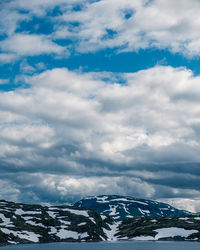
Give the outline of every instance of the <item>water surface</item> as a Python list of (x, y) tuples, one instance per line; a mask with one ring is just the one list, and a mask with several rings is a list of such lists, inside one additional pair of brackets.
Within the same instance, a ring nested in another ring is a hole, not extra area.
[(3, 247), (1, 247), (1, 250), (199, 250), (200, 248), (200, 243), (196, 242), (139, 242), (136, 241), (132, 242), (111, 242), (89, 243), (60, 243), (38, 244), (15, 245)]

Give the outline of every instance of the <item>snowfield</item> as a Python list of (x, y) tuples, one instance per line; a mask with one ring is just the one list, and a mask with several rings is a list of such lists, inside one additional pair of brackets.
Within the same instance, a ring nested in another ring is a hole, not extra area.
[(185, 237), (187, 238), (190, 235), (199, 231), (195, 230), (186, 230), (182, 228), (172, 227), (168, 228), (163, 228), (155, 230), (153, 231), (157, 232), (157, 235), (155, 237), (149, 236), (139, 236), (132, 238), (134, 240), (149, 241), (172, 237), (172, 238), (176, 236)]
[(158, 233), (155, 237), (155, 241), (156, 240), (163, 238), (172, 237), (178, 236), (185, 237), (187, 238), (190, 235), (194, 233), (196, 233), (199, 231), (195, 230), (186, 230), (182, 228), (172, 227), (168, 228), (164, 228), (155, 230), (154, 231)]

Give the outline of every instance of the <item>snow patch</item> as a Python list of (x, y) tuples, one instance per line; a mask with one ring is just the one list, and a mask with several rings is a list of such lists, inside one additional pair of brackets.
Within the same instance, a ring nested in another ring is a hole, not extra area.
[(143, 212), (149, 214), (151, 212), (148, 210), (142, 210)]
[(129, 202), (131, 201), (124, 198), (116, 198), (109, 201), (122, 201)]
[(186, 221), (190, 218), (186, 217), (184, 218), (179, 218), (179, 220), (183, 220)]
[(32, 233), (34, 232), (24, 231), (15, 231), (4, 228), (1, 228), (1, 231), (6, 234), (10, 234), (12, 233), (13, 235), (22, 239), (25, 239), (29, 241), (34, 242), (34, 243), (39, 242), (39, 239), (40, 235), (38, 234)]
[(110, 205), (110, 208), (111, 212), (109, 214), (110, 216), (119, 214), (116, 210), (118, 206), (119, 205)]
[(89, 236), (87, 232), (85, 232), (81, 234), (80, 237), (81, 239), (85, 238)]
[(26, 223), (31, 225), (34, 226), (39, 226), (45, 228), (46, 228), (43, 224), (34, 222), (35, 221), (27, 220)]
[(88, 212), (83, 210), (78, 210), (66, 208), (61, 210), (66, 211), (67, 211), (74, 214), (83, 216), (88, 217), (89, 217)]
[(80, 223), (76, 226), (82, 226), (88, 224), (85, 222), (81, 222), (83, 223)]
[(12, 223), (9, 218), (5, 217), (5, 215), (4, 214), (0, 214), (0, 219), (4, 222), (0, 223), (0, 226), (9, 226), (7, 225), (12, 226), (13, 226)]
[(105, 200), (109, 198), (106, 196), (102, 196), (104, 197), (93, 197), (96, 198), (99, 203), (107, 203), (110, 202)]
[(122, 205), (125, 212), (129, 215), (130, 215), (130, 213), (127, 208), (125, 204), (120, 204)]
[(148, 241), (155, 240), (154, 237), (150, 236), (139, 236), (132, 238), (133, 240), (144, 241)]
[(95, 222), (94, 218), (90, 217), (88, 218), (95, 224), (96, 224), (96, 220)]
[(55, 227), (51, 227), (50, 230), (49, 234), (56, 234), (57, 233), (57, 229)]
[(171, 228), (164, 228), (153, 230), (158, 233), (157, 234), (155, 237), (156, 241), (157, 240), (161, 238), (172, 237), (178, 236), (185, 237), (187, 238), (190, 235), (194, 233), (196, 233), (199, 231), (195, 230), (188, 230), (181, 228), (173, 227), (169, 227)]
[(48, 211), (49, 216), (55, 219), (56, 217), (56, 213), (51, 211)]
[(103, 228), (104, 233), (106, 234), (108, 242), (109, 241), (115, 241), (119, 239), (114, 235), (118, 232), (118, 227), (120, 223), (121, 222), (115, 222), (114, 224), (110, 225), (109, 224), (110, 230)]
[(77, 240), (79, 237), (78, 233), (77, 232), (63, 229), (60, 229), (59, 232), (58, 231), (56, 235), (61, 239), (63, 239), (72, 238)]
[(139, 208), (138, 207), (139, 212), (144, 215), (145, 213)]
[(102, 215), (100, 215), (102, 220), (105, 220), (107, 217), (106, 216), (101, 214)]
[(41, 214), (41, 211), (25, 211), (21, 209), (16, 209), (15, 214), (19, 215), (28, 214), (28, 215), (33, 214)]

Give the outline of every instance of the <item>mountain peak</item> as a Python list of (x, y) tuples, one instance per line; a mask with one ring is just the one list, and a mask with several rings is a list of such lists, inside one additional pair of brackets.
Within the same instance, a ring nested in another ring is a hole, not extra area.
[(80, 207), (86, 207), (90, 208), (94, 210), (99, 214), (105, 214), (112, 217), (114, 220), (119, 221), (135, 217), (147, 216), (154, 217), (178, 216), (186, 214), (190, 214), (190, 212), (184, 210), (180, 210), (173, 207), (165, 203), (160, 202), (156, 201), (136, 198), (130, 196), (112, 195), (101, 195), (99, 196), (88, 196), (77, 202), (73, 205)]

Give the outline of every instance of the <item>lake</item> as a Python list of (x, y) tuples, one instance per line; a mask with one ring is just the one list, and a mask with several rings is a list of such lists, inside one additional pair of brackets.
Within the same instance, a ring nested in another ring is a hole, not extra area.
[(60, 243), (38, 244), (15, 245), (3, 247), (0, 248), (2, 250), (57, 250), (110, 250), (199, 250), (200, 248), (200, 243), (194, 242), (139, 242), (136, 241), (132, 242), (111, 242), (89, 243)]

